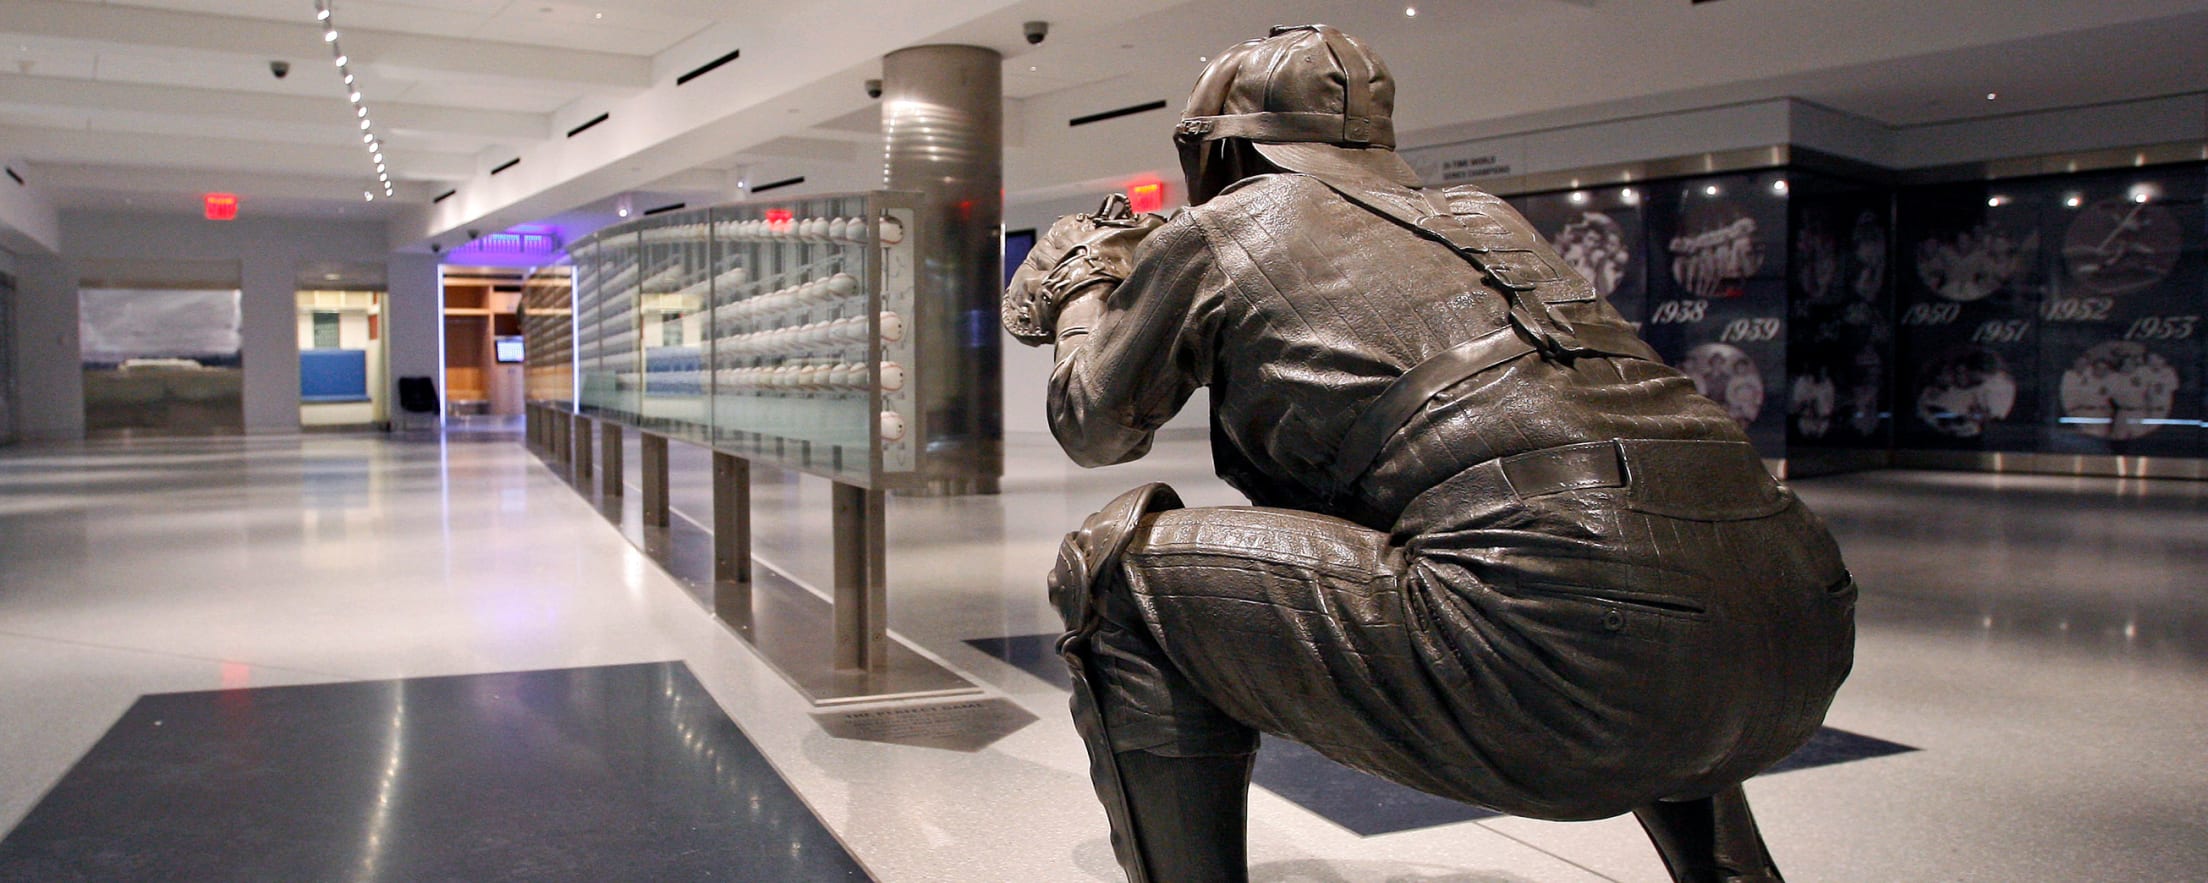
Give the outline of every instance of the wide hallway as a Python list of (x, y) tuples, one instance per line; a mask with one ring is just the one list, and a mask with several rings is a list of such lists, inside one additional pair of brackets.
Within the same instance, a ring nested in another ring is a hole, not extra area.
[[(635, 492), (608, 516), (508, 433), (410, 437), (324, 435), (13, 447), (0, 452), (0, 832), (0, 880), (101, 879), (876, 879), (886, 881), (1078, 881), (1118, 879), (1052, 658), (1036, 653), (1056, 627), (1041, 585), (1059, 535), (1116, 492), (1143, 480), (1168, 479), (1193, 506), (1241, 502), (1213, 477), (1202, 438), (1167, 439), (1143, 462), (1091, 472), (1072, 467), (1040, 436), (1010, 441), (1002, 496), (890, 501), (890, 628), (907, 646), (980, 686), (979, 695), (817, 708), (636, 543)], [(1794, 483), (1834, 528), (1863, 589), (1858, 666), (1811, 751), (1748, 785), (1775, 856), (1793, 881), (2190, 880), (2208, 873), (2208, 766), (2198, 762), (2208, 708), (2208, 484), (1884, 470)], [(1557, 825), (1429, 805), (1272, 745), (1251, 800), (1251, 874), (1256, 881), (1657, 881), (1663, 870), (1631, 819)], [(754, 544), (760, 563), (807, 587), (829, 584), (825, 482), (760, 471)], [(673, 467), (677, 519), (707, 525), (705, 452), (676, 443)], [(870, 731), (853, 720), (952, 705), (965, 733)]]

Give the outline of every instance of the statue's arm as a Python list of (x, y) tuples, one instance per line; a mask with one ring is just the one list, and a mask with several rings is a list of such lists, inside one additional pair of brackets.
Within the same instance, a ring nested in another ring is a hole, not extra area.
[(1155, 431), (1178, 412), (1196, 388), (1210, 381), (1215, 334), (1227, 285), (1200, 231), (1186, 220), (1163, 226), (1143, 244), (1124, 283), (1093, 286), (1065, 304), (1057, 315), (1056, 360), (1049, 386), (1048, 408), (1051, 431), (1071, 458), (1088, 467), (1136, 460), (1148, 451)]

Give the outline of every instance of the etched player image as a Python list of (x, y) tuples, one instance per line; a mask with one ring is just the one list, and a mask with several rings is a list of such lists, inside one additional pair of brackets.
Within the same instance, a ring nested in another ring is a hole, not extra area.
[(1881, 401), (1884, 386), (1884, 360), (1875, 344), (1866, 343), (1856, 354), (1853, 360), (1852, 382), (1845, 390), (1845, 415), (1849, 425), (1858, 436), (1869, 438), (1876, 433), (1884, 419)]
[(1805, 299), (1812, 302), (1822, 302), (1831, 295), (1842, 272), (1843, 260), (1837, 236), (1828, 228), (1827, 219), (1822, 213), (1804, 211), (1792, 252), (1792, 266), (1795, 285)]
[(1987, 424), (2006, 419), (2013, 410), (2018, 390), (2016, 382), (2000, 355), (1983, 347), (1966, 345), (1950, 351), (1926, 367), (1916, 402), (1916, 413), (1920, 420), (1941, 434), (1959, 438), (1974, 438), (1982, 435)]
[(1742, 284), (1761, 270), (1765, 257), (1762, 244), (1757, 240), (1758, 224), (1742, 208), (1729, 202), (1701, 202), (1689, 209), (1682, 220), (1681, 232), (1668, 243), (1672, 256), (1672, 276), (1679, 285), (1694, 295), (1705, 299), (1739, 297), (1743, 292)]
[(1858, 214), (1851, 236), (1853, 271), (1850, 277), (1851, 289), (1859, 300), (1870, 301), (1879, 297), (1885, 285), (1889, 239), (1885, 223), (1876, 212), (1867, 209)]
[(1838, 389), (1831, 376), (1820, 366), (1815, 372), (1796, 376), (1791, 385), (1789, 413), (1796, 431), (1801, 437), (1808, 439), (1823, 439), (1833, 427), (1838, 397)]
[(1551, 245), (1563, 260), (1593, 284), (1597, 293), (1605, 298), (1611, 296), (1625, 276), (1631, 262), (1631, 253), (1623, 226), (1605, 213), (1589, 210), (1564, 226), (1551, 241)]
[(2118, 295), (2147, 288), (2163, 280), (2176, 265), (2182, 246), (2180, 223), (2168, 209), (2141, 198), (2106, 199), (2085, 207), (2067, 228), (2061, 250), (2071, 278), (2083, 286), (2103, 295)]
[(2039, 235), (2036, 230), (2020, 238), (1989, 221), (1944, 239), (1934, 238), (1923, 241), (1917, 248), (1917, 271), (1924, 284), (1941, 297), (1951, 301), (1968, 302), (1980, 300), (1998, 291), (2021, 276), (2038, 255)]
[(1765, 388), (1760, 370), (1753, 358), (1737, 347), (1721, 343), (1708, 343), (1692, 348), (1679, 364), (1679, 370), (1694, 381), (1698, 393), (1718, 403), (1742, 428), (1751, 425), (1761, 413), (1765, 397)]
[(2105, 341), (2085, 351), (2063, 375), (2060, 393), (2065, 427), (2080, 434), (2114, 440), (2137, 439), (2156, 432), (2170, 413), (2181, 382), (2176, 369), (2169, 361), (2134, 341)]

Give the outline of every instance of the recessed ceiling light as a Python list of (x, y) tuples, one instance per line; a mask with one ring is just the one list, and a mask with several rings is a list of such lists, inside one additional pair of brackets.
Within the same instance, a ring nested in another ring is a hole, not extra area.
[(1415, 17), (1417, 14), (1417, 10), (1415, 6), (1411, 7), (1405, 7), (1404, 14), (1408, 17)]
[(345, 55), (340, 55), (335, 58), (334, 62), (335, 66), (341, 68), (346, 67), (349, 61), (349, 57)]
[(370, 191), (363, 190), (364, 200), (370, 202), (374, 201), (374, 194)]
[(1991, 101), (1998, 99), (1998, 92), (1988, 92), (1985, 96), (1986, 100)]
[(1035, 72), (1039, 70), (1038, 66), (1031, 65), (1028, 69), (1031, 72)]
[(602, 12), (597, 12), (593, 14), (593, 20), (603, 20), (606, 15)]

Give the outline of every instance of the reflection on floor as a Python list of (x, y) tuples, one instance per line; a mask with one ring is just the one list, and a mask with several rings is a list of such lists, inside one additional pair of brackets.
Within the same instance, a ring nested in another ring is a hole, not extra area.
[[(320, 818), (309, 877), (396, 880), (433, 876), (397, 857), (447, 855), (469, 835), (461, 824), (398, 831), (405, 815), (429, 806), (540, 825), (454, 877), (524, 877), (587, 840), (541, 832), (580, 813), (613, 812), (638, 832), (604, 857), (685, 840), (663, 827), (730, 822), (706, 839), (739, 852), (752, 840), (750, 787), (773, 791), (768, 767), (807, 810), (775, 809), (786, 822), (812, 817), (876, 880), (1111, 881), (1117, 874), (1060, 688), (1025, 672), (1042, 650), (1002, 639), (1057, 629), (1041, 585), (1060, 534), (1119, 491), (1145, 480), (1170, 480), (1192, 506), (1240, 502), (1213, 477), (1202, 439), (1165, 439), (1145, 461), (1094, 471), (1075, 469), (1043, 437), (1012, 440), (1003, 496), (891, 502), (891, 627), (918, 650), (982, 686), (986, 695), (914, 705), (816, 709), (570, 487), (511, 441), (478, 437), (203, 439), (0, 449), (0, 820), (9, 853), (73, 836), (81, 849), (136, 843), (103, 818), (62, 812), (92, 795), (111, 807), (206, 776), (263, 769), (309, 788), (250, 808), (264, 817)], [(2194, 763), (2208, 719), (2208, 484), (1886, 472), (1798, 481), (1797, 488), (1832, 524), (1864, 589), (1857, 669), (1829, 716), (1825, 764), (1754, 780), (1748, 787), (1778, 859), (1794, 880), (2184, 880), (2208, 866), (2208, 765)], [(1567, 825), (1496, 816), (1364, 835), (1300, 804), (1279, 781), (1251, 799), (1252, 879), (1265, 882), (1664, 880), (1654, 854), (1630, 818)], [(759, 557), (802, 586), (829, 584), (825, 483), (762, 472), (754, 528)], [(279, 862), (288, 848), (224, 833), (220, 802), (161, 803), (166, 821), (142, 835), (180, 846), (116, 862)], [(290, 702), (368, 715), (314, 739), (241, 725), (236, 707), (266, 716)], [(649, 793), (698, 797), (688, 808), (540, 785), (515, 763), (545, 760), (578, 782), (623, 779)], [(675, 506), (690, 517), (706, 512), (703, 452), (675, 445)], [(640, 748), (687, 725), (721, 748), (723, 786), (690, 747)], [(195, 717), (228, 751), (199, 764), (167, 730)], [(500, 736), (469, 740), (432, 706), (486, 712)], [(649, 695), (688, 671), (696, 685), (680, 708)], [(549, 706), (505, 683), (565, 677)], [(78, 876), (129, 877), (127, 866), (84, 859)], [(653, 673), (644, 685), (576, 687), (625, 672)], [(737, 737), (765, 763), (733, 771)], [(410, 724), (391, 726), (393, 693), (404, 693)], [(118, 752), (108, 736), (169, 740)], [(1343, 788), (1298, 772), (1321, 797)]]
[(679, 662), (561, 670), (163, 694), (140, 698), (0, 845), (0, 880), (201, 880), (864, 880), (866, 875)]
[[(1363, 837), (1496, 817), (1501, 813), (1433, 796), (1339, 765), (1303, 745), (1280, 737), (1265, 737), (1253, 767), (1252, 782)], [(1916, 750), (1908, 746), (1827, 727), (1820, 730), (1809, 743), (1768, 770), (1768, 774), (1872, 758)], [(1061, 688), (1071, 688), (1065, 663), (1051, 651), (1059, 635), (1051, 634), (971, 639), (966, 643)]]

